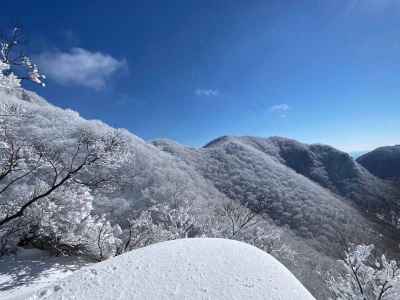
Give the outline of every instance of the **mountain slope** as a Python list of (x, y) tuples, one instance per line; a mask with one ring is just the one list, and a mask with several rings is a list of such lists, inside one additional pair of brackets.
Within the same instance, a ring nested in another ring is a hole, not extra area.
[[(124, 129), (120, 129), (119, 134), (126, 144), (130, 157), (125, 165), (119, 166), (112, 170), (103, 170), (112, 174), (123, 174), (120, 189), (113, 191), (102, 191), (97, 194), (96, 207), (100, 212), (107, 211), (112, 207), (113, 217), (118, 218), (127, 213), (131, 209), (142, 206), (151, 197), (158, 197), (158, 201), (168, 200), (170, 185), (177, 185), (186, 186), (186, 197), (194, 197), (197, 206), (205, 206), (209, 203), (225, 197), (220, 193), (189, 167), (170, 155), (161, 151), (147, 142)], [(6, 90), (0, 89), (0, 103), (5, 104), (16, 105), (21, 107), (25, 114), (30, 116), (17, 129), (20, 137), (28, 142), (37, 139), (45, 140), (50, 138), (56, 142), (62, 142), (59, 136), (78, 142), (78, 134), (82, 129), (90, 129), (100, 136), (105, 135), (113, 128), (98, 120), (86, 120), (80, 117), (78, 113), (68, 109), (65, 110), (54, 106), (35, 94), (22, 89), (12, 90)]]
[(357, 162), (366, 168), (370, 172), (376, 176), (380, 178), (387, 179), (400, 179), (400, 145), (393, 146), (381, 147), (374, 150), (361, 156), (357, 160)]
[[(329, 296), (320, 273), (315, 271), (325, 265), (330, 266), (343, 254), (343, 236), (357, 243), (374, 243), (390, 252), (399, 242), (399, 233), (384, 217), (395, 208), (397, 191), (395, 186), (371, 174), (346, 154), (328, 146), (320, 145), (308, 145), (284, 138), (222, 137), (199, 149), (186, 147), (169, 140), (159, 140), (149, 143), (125, 130), (120, 130), (121, 135), (126, 142), (131, 158), (126, 164), (105, 172), (122, 175), (118, 190), (108, 191), (96, 191), (94, 205), (97, 214), (107, 213), (111, 222), (125, 220), (135, 209), (145, 207), (150, 201), (158, 203), (171, 202), (178, 192), (183, 199), (190, 199), (198, 216), (206, 218), (219, 206), (231, 200), (255, 210), (266, 220), (275, 222), (262, 230), (269, 230), (278, 226), (283, 233), (281, 239), (292, 249), (298, 253), (295, 263), (281, 259), (287, 266), (317, 298), (325, 299)], [(100, 135), (110, 130), (109, 126), (97, 120), (85, 120), (75, 112), (58, 108), (49, 104), (37, 95), (22, 90), (14, 91), (0, 91), (0, 102), (20, 105), (31, 116), (18, 131), (23, 139), (58, 137), (60, 132), (67, 133), (71, 140), (76, 139), (76, 132), (81, 128), (92, 128)]]
[(349, 154), (338, 150), (330, 146), (318, 144), (307, 145), (287, 138), (274, 137), (266, 139), (251, 137), (244, 137), (240, 139), (262, 151), (275, 157), (281, 162), (298, 173), (316, 182), (322, 186), (343, 197), (353, 200), (360, 208), (373, 211), (383, 211), (388, 207), (393, 207), (399, 196), (399, 191), (389, 184), (386, 183), (371, 174), (361, 165), (354, 161)]
[(395, 189), (370, 174), (346, 154), (327, 146), (315, 145), (310, 146), (286, 139), (280, 138), (222, 137), (199, 149), (188, 148), (167, 140), (152, 141), (157, 147), (179, 158), (194, 168), (222, 193), (228, 197), (265, 213), (281, 226), (286, 225), (299, 236), (306, 239), (313, 247), (333, 256), (341, 237), (337, 233), (347, 233), (350, 227), (356, 232), (347, 234), (358, 239), (373, 242), (379, 231), (384, 230), (387, 234), (384, 239), (388, 246), (393, 247), (396, 243), (396, 231), (389, 225), (376, 224), (374, 216), (367, 216), (367, 210), (383, 212), (394, 200)]

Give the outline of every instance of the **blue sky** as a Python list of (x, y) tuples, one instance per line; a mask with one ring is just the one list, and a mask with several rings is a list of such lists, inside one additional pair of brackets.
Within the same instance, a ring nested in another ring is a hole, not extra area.
[(29, 42), (28, 47), (48, 77), (46, 88), (28, 86), (55, 104), (77, 110), (83, 117), (100, 119), (113, 126), (126, 128), (144, 139), (169, 138), (187, 145), (200, 146), (221, 135), (286, 136), (310, 143), (318, 142), (332, 145), (346, 151), (367, 150), (382, 145), (399, 144), (400, 120), (400, 0), (334, 0), (318, 1), (286, 0), (269, 1), (265, 0), (239, 1), (230, 0), (176, 1), (153, 0), (137, 1), (22, 1), (3, 0), (0, 15), (0, 25), (4, 27), (16, 22), (23, 25)]

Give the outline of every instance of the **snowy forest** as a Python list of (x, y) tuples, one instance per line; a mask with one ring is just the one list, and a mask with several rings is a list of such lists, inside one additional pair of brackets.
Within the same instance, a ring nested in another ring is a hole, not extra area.
[(324, 145), (307, 145), (286, 138), (221, 137), (198, 149), (186, 147), (169, 140), (146, 141), (123, 129), (115, 129), (98, 120), (85, 120), (75, 111), (57, 107), (25, 88), (26, 83), (40, 85), (45, 89), (46, 77), (21, 46), (22, 33), (20, 27), (16, 27), (0, 40), (0, 255), (3, 263), (25, 249), (38, 249), (54, 257), (72, 257), (81, 259), (90, 264), (106, 261), (131, 251), (164, 241), (191, 238), (220, 238), (240, 241), (254, 246), (276, 258), (291, 271), (316, 299), (367, 300), (395, 300), (400, 298), (399, 234), (400, 220), (398, 202), (400, 191), (395, 180), (379, 178), (346, 153)]

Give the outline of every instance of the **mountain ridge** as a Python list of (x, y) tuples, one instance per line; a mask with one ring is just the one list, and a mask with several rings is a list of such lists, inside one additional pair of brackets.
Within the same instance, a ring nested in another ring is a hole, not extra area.
[[(253, 210), (284, 233), (282, 239), (302, 255), (295, 264), (286, 263), (290, 270), (319, 298), (327, 298), (326, 292), (320, 288), (325, 283), (314, 270), (315, 266), (333, 262), (343, 254), (342, 236), (346, 235), (353, 243), (373, 243), (390, 253), (399, 243), (399, 232), (391, 222), (391, 213), (398, 212), (396, 202), (400, 193), (396, 185), (376, 177), (346, 153), (330, 146), (318, 144), (308, 145), (288, 138), (274, 137), (269, 138), (224, 136), (213, 140), (199, 148), (188, 147), (167, 139), (159, 139), (148, 142), (125, 130), (120, 130), (134, 159), (129, 165), (123, 166), (118, 172), (134, 178), (133, 182), (122, 182), (120, 190), (104, 194), (96, 194), (95, 206), (96, 212), (112, 211), (111, 221), (125, 218), (130, 211), (142, 206), (149, 200), (160, 202), (169, 201), (178, 187), (184, 198), (191, 199), (200, 215), (209, 216), (212, 208), (232, 200)], [(52, 106), (36, 94), (10, 91), (0, 94), (0, 98), (3, 103), (19, 104), (32, 114), (27, 130), (21, 132), (28, 140), (33, 134), (50, 136), (60, 130), (74, 130), (80, 126), (93, 126), (100, 132), (107, 132), (111, 127), (100, 121), (82, 119), (77, 112)]]
[(384, 179), (400, 179), (400, 145), (395, 145), (393, 146), (388, 146), (380, 147), (357, 158), (357, 162), (361, 164), (373, 174), (378, 177)]

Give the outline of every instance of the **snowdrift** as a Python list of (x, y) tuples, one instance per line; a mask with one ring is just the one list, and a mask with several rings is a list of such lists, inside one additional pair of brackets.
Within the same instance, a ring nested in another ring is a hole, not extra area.
[(120, 299), (193, 299), (206, 299), (231, 300), (235, 299), (292, 300), (310, 300), (314, 298), (286, 268), (271, 256), (250, 245), (235, 241), (220, 239), (184, 239), (165, 242), (146, 247), (78, 271), (58, 283), (38, 291), (27, 299), (75, 299), (79, 300)]

